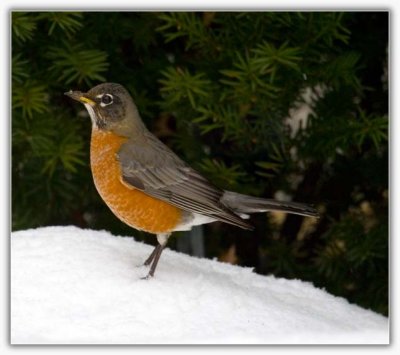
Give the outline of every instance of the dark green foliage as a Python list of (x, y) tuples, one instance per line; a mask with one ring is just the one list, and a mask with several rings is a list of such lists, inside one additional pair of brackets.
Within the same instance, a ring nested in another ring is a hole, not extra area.
[[(240, 264), (256, 267), (258, 273), (309, 280), (335, 294), (384, 314), (388, 313), (388, 17), (386, 12), (351, 13), (325, 12), (269, 12), (240, 13), (214, 12), (140, 13), (12, 12), (12, 198), (13, 230), (55, 224), (74, 224), (147, 239), (146, 234), (133, 231), (115, 218), (98, 196), (92, 182), (88, 162), (90, 123), (84, 108), (62, 96), (69, 89), (86, 90), (99, 82), (112, 81), (125, 85), (132, 94), (146, 124), (184, 159), (202, 172), (219, 187), (270, 198), (278, 191), (298, 201), (315, 204), (322, 214), (319, 221), (291, 215), (281, 219), (260, 214), (251, 218), (257, 229), (251, 233), (219, 223), (205, 226), (207, 255), (214, 258), (235, 243)], [(308, 120), (295, 121), (287, 118), (295, 115), (299, 109)]]
[(99, 73), (105, 72), (108, 66), (107, 59), (107, 54), (103, 51), (92, 49), (88, 51), (83, 44), (79, 44), (71, 46), (67, 44), (65, 47), (50, 47), (48, 53), (48, 59), (53, 63), (49, 69), (59, 80), (68, 84), (76, 82), (81, 85), (84, 81), (87, 85), (91, 85), (95, 80), (99, 81), (103, 81), (106, 79)]

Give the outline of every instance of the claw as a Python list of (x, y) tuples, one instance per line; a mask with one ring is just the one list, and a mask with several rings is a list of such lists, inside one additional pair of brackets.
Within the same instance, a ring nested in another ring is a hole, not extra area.
[(152, 278), (154, 276), (152, 275), (150, 273), (145, 276), (140, 278), (142, 280), (148, 280)]

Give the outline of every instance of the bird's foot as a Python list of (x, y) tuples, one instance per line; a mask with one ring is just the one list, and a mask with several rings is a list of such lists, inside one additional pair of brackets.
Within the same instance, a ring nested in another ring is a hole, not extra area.
[(142, 280), (151, 280), (149, 279), (153, 278), (153, 274), (152, 276), (149, 272), (146, 276), (139, 278)]

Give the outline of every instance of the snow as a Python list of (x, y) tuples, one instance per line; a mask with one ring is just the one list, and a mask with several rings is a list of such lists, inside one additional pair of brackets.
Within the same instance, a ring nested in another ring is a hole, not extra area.
[(389, 323), (387, 318), (373, 312), (348, 303), (345, 299), (333, 296), (307, 282), (257, 275), (251, 269), (231, 265), (212, 260), (196, 258), (166, 249), (163, 253), (154, 278), (147, 280), (139, 279), (147, 274), (148, 268), (141, 265), (152, 250), (152, 246), (123, 237), (114, 236), (104, 231), (83, 230), (76, 227), (48, 227), (11, 233), (11, 344), (251, 344), (389, 344)]

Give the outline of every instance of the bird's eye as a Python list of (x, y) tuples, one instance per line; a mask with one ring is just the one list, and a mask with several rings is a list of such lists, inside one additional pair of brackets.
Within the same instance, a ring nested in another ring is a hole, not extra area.
[(113, 96), (109, 94), (104, 94), (101, 99), (101, 103), (105, 104), (103, 105), (108, 105), (112, 103), (113, 101)]

